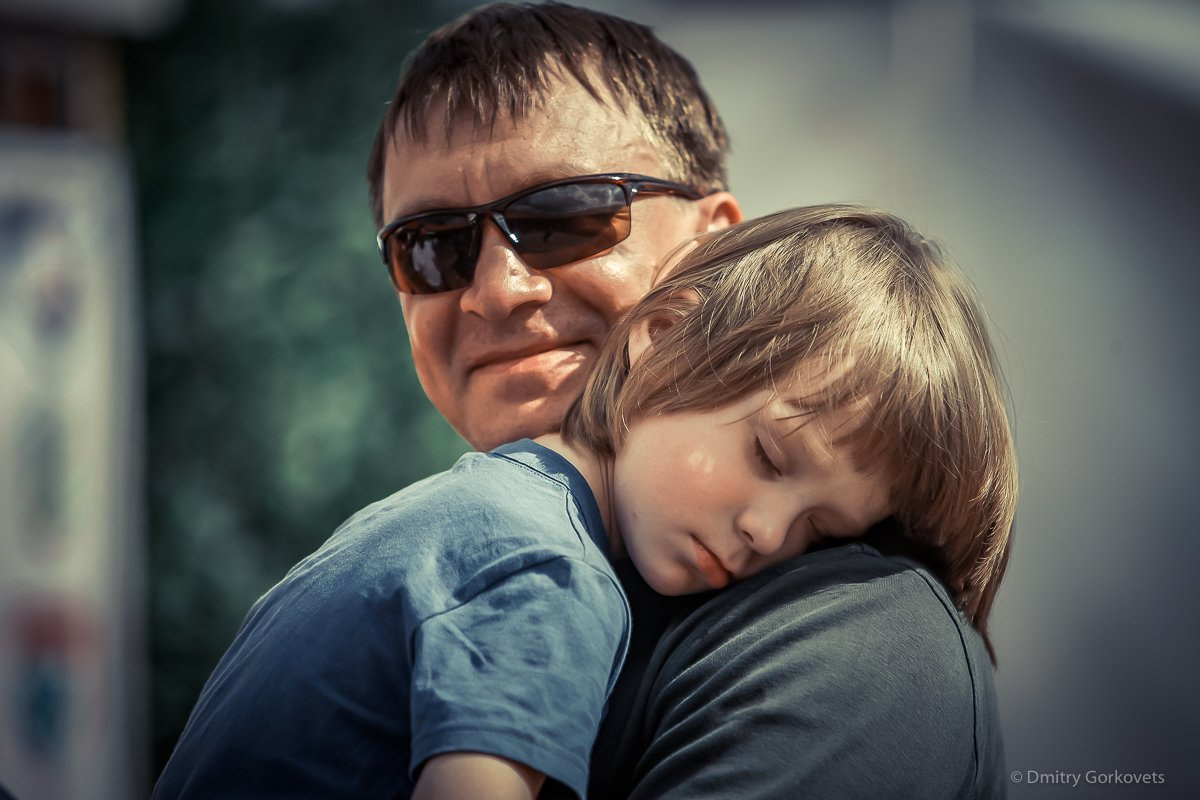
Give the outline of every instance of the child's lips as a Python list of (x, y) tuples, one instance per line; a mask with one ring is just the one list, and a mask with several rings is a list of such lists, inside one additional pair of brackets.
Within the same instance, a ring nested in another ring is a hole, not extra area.
[(724, 567), (715, 554), (693, 536), (693, 549), (698, 570), (708, 584), (714, 589), (722, 589), (732, 581), (732, 573)]

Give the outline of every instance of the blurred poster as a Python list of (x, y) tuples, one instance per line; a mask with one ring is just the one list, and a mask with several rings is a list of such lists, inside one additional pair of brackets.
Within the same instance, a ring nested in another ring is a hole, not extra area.
[(139, 476), (141, 399), (130, 179), (124, 159), (110, 150), (65, 136), (0, 134), (0, 782), (20, 800), (142, 797), (143, 648), (141, 644), (142, 550)]

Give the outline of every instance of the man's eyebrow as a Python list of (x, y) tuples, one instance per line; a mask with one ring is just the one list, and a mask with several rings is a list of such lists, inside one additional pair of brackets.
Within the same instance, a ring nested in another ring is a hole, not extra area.
[[(547, 183), (590, 174), (610, 174), (606, 172), (588, 172), (575, 165), (564, 164), (540, 168), (523, 174), (513, 184), (511, 190), (503, 194), (486, 199), (483, 203), (490, 203), (526, 189)], [(406, 210), (391, 217), (393, 219), (442, 210), (451, 210), (474, 207), (446, 199), (443, 195), (417, 198), (406, 203)]]

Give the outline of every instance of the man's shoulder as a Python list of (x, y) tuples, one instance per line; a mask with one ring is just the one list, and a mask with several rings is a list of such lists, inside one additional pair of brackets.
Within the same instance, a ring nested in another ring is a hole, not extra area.
[(710, 651), (749, 646), (764, 638), (793, 656), (817, 660), (831, 667), (862, 669), (865, 663), (889, 662), (889, 669), (902, 668), (947, 674), (970, 682), (970, 673), (986, 665), (986, 651), (981, 640), (933, 574), (918, 562), (902, 555), (886, 554), (865, 543), (855, 542), (801, 555), (713, 596), (680, 621), (669, 635), (680, 657), (693, 661)]
[(967, 624), (942, 585), (924, 565), (909, 556), (884, 553), (862, 540), (809, 552), (777, 565), (710, 597), (691, 616), (710, 622), (733, 616), (749, 622), (751, 616), (773, 613), (773, 608), (792, 613), (802, 611), (816, 616), (797, 619), (797, 623), (816, 622), (854, 610), (865, 611), (940, 626), (943, 622), (956, 630)]
[[(924, 796), (929, 797), (991, 796), (1003, 771), (1003, 753), (991, 666), (983, 642), (930, 571), (914, 560), (856, 542), (802, 555), (715, 595), (675, 620), (661, 639), (642, 680), (639, 709), (647, 737), (637, 745), (645, 754), (637, 780), (647, 796), (674, 797), (665, 787), (681, 782), (687, 770), (700, 774), (721, 770), (700, 765), (747, 742), (744, 758), (755, 760), (764, 776), (745, 796), (792, 796), (802, 788), (812, 797)], [(712, 751), (704, 755), (684, 742), (704, 731)], [(705, 796), (693, 780), (678, 796)], [(704, 778), (717, 786), (728, 778), (723, 773)]]

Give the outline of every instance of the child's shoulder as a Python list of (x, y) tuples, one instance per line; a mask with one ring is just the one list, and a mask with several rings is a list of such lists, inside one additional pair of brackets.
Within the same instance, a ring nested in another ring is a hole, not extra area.
[(546, 456), (532, 443), (516, 449), (466, 453), (449, 469), (417, 482), (359, 511), (339, 527), (321, 550), (328, 552), (354, 552), (353, 562), (402, 565), (421, 559), (471, 560), (474, 556), (489, 562), (502, 554), (522, 554), (525, 558), (550, 557), (556, 553), (592, 560), (599, 514), (590, 495), (581, 499), (579, 487), (562, 474), (561, 464), (538, 462)]
[(509, 515), (537, 513), (541, 500), (558, 509), (566, 490), (564, 486), (513, 460), (494, 453), (472, 451), (462, 455), (451, 468), (415, 482), (355, 513), (340, 526), (336, 535), (347, 531), (357, 535), (381, 526), (391, 528), (398, 526), (421, 528), (430, 525), (439, 526), (464, 527), (486, 519), (489, 526)]
[(589, 532), (591, 528), (576, 504), (569, 501), (569, 487), (517, 461), (492, 453), (470, 452), (461, 457), (453, 467), (414, 484), (367, 507), (348, 519), (318, 550), (295, 566), (285, 580), (293, 585), (316, 585), (329, 595), (343, 594), (339, 586), (356, 586), (362, 596), (387, 598), (398, 592), (411, 598), (420, 613), (433, 613), (508, 577), (527, 570), (552, 569), (556, 562), (572, 562), (566, 569), (582, 568), (608, 574), (612, 568)]

